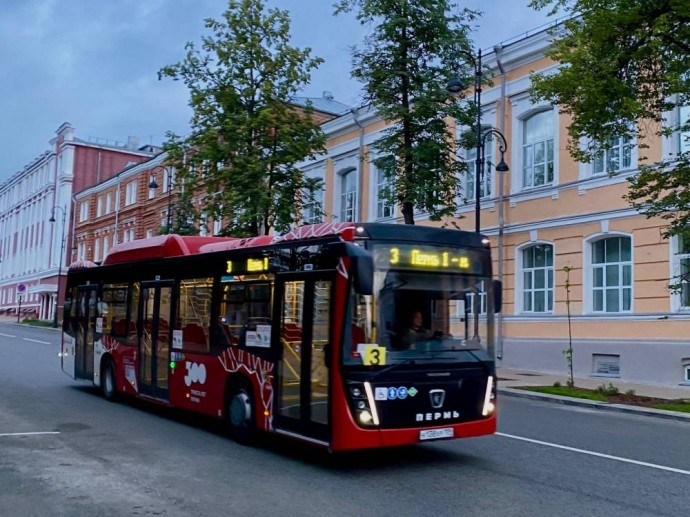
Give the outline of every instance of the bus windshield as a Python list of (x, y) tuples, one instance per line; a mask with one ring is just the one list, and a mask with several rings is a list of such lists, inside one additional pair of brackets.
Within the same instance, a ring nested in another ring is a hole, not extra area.
[(355, 293), (351, 295), (350, 311), (352, 315), (349, 340), (349, 353), (345, 353), (345, 364), (373, 364), (367, 360), (367, 346), (385, 347), (385, 365), (422, 358), (451, 360), (466, 359), (460, 351), (470, 351), (472, 356), (486, 360), (490, 342), (493, 337), (491, 331), (491, 309), (487, 304), (487, 289), (491, 284), (489, 277), (464, 274), (411, 270), (378, 269), (374, 276), (374, 295), (364, 296)]

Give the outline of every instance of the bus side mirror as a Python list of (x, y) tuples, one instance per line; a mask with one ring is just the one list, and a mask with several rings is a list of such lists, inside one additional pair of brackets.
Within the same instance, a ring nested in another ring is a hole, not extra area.
[(353, 279), (353, 287), (356, 293), (363, 295), (369, 295), (373, 294), (374, 263), (371, 254), (364, 249), (350, 242), (336, 242), (328, 245), (329, 252), (340, 256), (346, 256), (350, 258), (352, 265), (350, 269)]
[(494, 305), (494, 313), (500, 313), (502, 309), (502, 282), (496, 280), (491, 281), (493, 285)]
[(363, 295), (373, 295), (373, 275), (374, 271), (373, 260), (371, 256), (360, 256), (351, 257), (354, 263), (353, 269), (354, 273), (353, 286), (356, 293)]

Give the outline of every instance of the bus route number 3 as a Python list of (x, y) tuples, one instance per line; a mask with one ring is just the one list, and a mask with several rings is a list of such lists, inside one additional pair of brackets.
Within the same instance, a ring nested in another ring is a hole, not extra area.
[(371, 366), (386, 365), (386, 348), (375, 345), (367, 345), (364, 349), (363, 357), (363, 361), (364, 365)]

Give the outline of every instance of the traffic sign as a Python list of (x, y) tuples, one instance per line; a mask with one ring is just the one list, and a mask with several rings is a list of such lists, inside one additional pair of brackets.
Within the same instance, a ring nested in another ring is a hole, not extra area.
[(16, 289), (18, 293), (24, 293), (26, 289), (26, 285), (22, 283), (18, 284)]

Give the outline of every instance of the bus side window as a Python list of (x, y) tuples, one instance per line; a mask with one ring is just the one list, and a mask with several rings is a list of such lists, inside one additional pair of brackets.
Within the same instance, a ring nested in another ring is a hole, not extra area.
[(139, 323), (138, 316), (140, 292), (141, 288), (139, 282), (134, 282), (132, 285), (131, 299), (128, 307), (129, 321), (129, 325), (127, 329), (127, 343), (136, 346), (138, 345), (138, 337), (137, 332)]
[(210, 326), (213, 279), (209, 277), (189, 280), (181, 280), (178, 301), (178, 321), (174, 328), (182, 330), (182, 349), (191, 352), (208, 352), (209, 346), (208, 330)]

